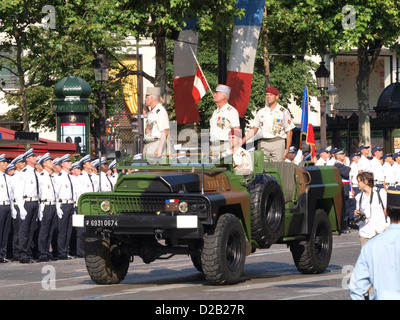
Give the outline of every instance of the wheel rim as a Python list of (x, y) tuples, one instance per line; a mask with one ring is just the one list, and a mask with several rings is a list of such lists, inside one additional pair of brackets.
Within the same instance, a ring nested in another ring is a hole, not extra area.
[(278, 200), (277, 202), (275, 195), (274, 197), (274, 194), (270, 194), (265, 204), (266, 208), (265, 208), (267, 224), (273, 231), (277, 230), (280, 224), (281, 212), (282, 209), (280, 204)]
[(314, 240), (314, 246), (317, 259), (321, 261), (325, 260), (328, 253), (329, 247), (329, 233), (325, 225), (324, 224), (320, 224), (317, 228)]
[(231, 271), (235, 271), (239, 268), (242, 258), (242, 254), (240, 236), (237, 232), (231, 232), (229, 235), (226, 246), (226, 255), (227, 265), (230, 270)]

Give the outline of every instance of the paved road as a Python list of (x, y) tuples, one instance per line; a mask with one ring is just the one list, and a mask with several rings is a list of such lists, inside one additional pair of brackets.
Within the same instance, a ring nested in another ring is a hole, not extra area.
[(357, 231), (350, 232), (352, 233), (334, 237), (334, 247), (331, 262), (326, 272), (319, 275), (304, 275), (299, 273), (294, 265), (289, 249), (284, 245), (275, 245), (267, 250), (259, 250), (247, 257), (245, 269), (240, 283), (230, 286), (213, 286), (207, 285), (202, 276), (193, 266), (189, 257), (183, 256), (176, 256), (168, 260), (158, 260), (146, 266), (138, 257), (131, 265), (128, 274), (123, 282), (117, 285), (99, 286), (92, 282), (86, 270), (84, 259), (77, 259), (47, 263), (38, 263), (26, 265), (15, 263), (0, 264), (0, 300), (14, 299), (67, 300), (130, 300), (195, 300), (198, 304), (205, 300), (242, 301), (265, 299), (272, 300), (349, 300), (349, 295), (346, 286), (351, 271), (357, 259), (360, 249)]

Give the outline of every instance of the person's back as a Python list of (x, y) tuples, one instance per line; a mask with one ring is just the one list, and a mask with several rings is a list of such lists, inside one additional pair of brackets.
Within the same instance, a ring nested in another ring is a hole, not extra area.
[(385, 300), (392, 299), (400, 299), (400, 224), (392, 223), (387, 230), (368, 241), (364, 246), (359, 257), (352, 275), (349, 288), (351, 299), (364, 299), (364, 295), (369, 291), (370, 284), (373, 288), (373, 292), (369, 299)]

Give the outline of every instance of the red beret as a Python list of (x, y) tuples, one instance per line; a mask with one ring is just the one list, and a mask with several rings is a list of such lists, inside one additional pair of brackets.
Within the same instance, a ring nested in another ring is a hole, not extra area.
[(229, 133), (230, 137), (231, 136), (233, 135), (241, 138), (242, 136), (241, 129), (231, 129)]
[(279, 95), (279, 91), (274, 87), (268, 87), (267, 89), (266, 87), (266, 92), (269, 93), (276, 95)]

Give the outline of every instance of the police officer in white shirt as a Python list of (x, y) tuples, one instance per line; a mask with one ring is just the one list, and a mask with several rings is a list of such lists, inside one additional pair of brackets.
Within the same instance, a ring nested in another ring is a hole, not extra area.
[[(153, 88), (149, 87), (146, 91), (144, 114), (144, 140), (145, 144), (143, 150), (143, 154), (145, 158), (152, 157), (159, 157), (167, 153), (167, 141), (169, 133), (169, 118), (167, 112), (160, 102), (161, 89), (158, 86)], [(149, 110), (145, 109), (149, 107)]]
[(369, 153), (369, 150), (370, 146), (361, 145), (358, 149), (358, 151), (360, 154), (360, 158), (357, 164), (358, 164), (358, 172), (360, 173), (365, 171), (368, 172), (373, 172), (373, 170), (370, 164), (370, 160), (367, 158)]
[(58, 241), (57, 239), (58, 255), (59, 259), (64, 260), (71, 258), (68, 254), (69, 245), (72, 231), (72, 216), (74, 213), (74, 193), (72, 181), (69, 173), (72, 165), (69, 153), (58, 159), (62, 169), (56, 179), (56, 191), (58, 199), (57, 205), (58, 227)]
[(395, 187), (396, 189), (400, 189), (400, 153), (398, 152), (397, 152), (393, 154), (393, 156), (394, 164), (393, 164), (395, 179)]
[(88, 154), (80, 160), (81, 168), (82, 166), (81, 185), (81, 193), (92, 192), (98, 192), (99, 190), (98, 186), (98, 182), (94, 176), (93, 171), (92, 173), (93, 165)]
[(229, 152), (230, 148), (228, 134), (233, 129), (240, 129), (239, 113), (233, 106), (228, 103), (231, 90), (227, 85), (218, 84), (214, 96), (214, 101), (218, 107), (214, 111), (210, 120), (210, 150), (212, 155), (218, 157), (224, 153)]
[(329, 158), (329, 152), (325, 149), (327, 148), (321, 148), (319, 151), (319, 158), (316, 163), (316, 164), (314, 165), (319, 166), (327, 165), (327, 162)]
[(39, 220), (41, 221), (38, 239), (39, 259), (41, 261), (48, 261), (54, 259), (50, 249), (51, 240), (57, 225), (57, 214), (56, 210), (57, 196), (53, 180), (52, 171), (54, 165), (49, 153), (47, 153), (40, 158), (39, 163), (43, 168), (43, 170), (39, 176), (40, 207), (39, 214)]
[(33, 259), (32, 247), (34, 234), (37, 228), (38, 213), (39, 205), (39, 184), (37, 172), (34, 168), (36, 161), (36, 157), (32, 149), (29, 149), (23, 156), (26, 162), (26, 167), (22, 170), (20, 175), (21, 179), (19, 185), (21, 186), (15, 189), (15, 193), (16, 201), (18, 205), (20, 214), (19, 233), (20, 259), (20, 263), (30, 263), (35, 262)]
[(382, 167), (383, 168), (385, 185), (387, 189), (394, 189), (395, 187), (395, 173), (393, 165), (393, 155), (391, 154), (386, 154), (383, 158), (384, 163)]
[(119, 176), (118, 172), (116, 168), (116, 159), (114, 159), (109, 165), (109, 173), (110, 179), (113, 185), (113, 189), (114, 188)]
[[(81, 184), (82, 170), (81, 166), (80, 161), (77, 161), (71, 165), (71, 179), (73, 186), (74, 194), (74, 214), (78, 213), (77, 212), (77, 203), (82, 192), (81, 189)], [(70, 247), (70, 251), (71, 255), (75, 255), (78, 257), (84, 257), (84, 240), (79, 236), (84, 232), (84, 228), (73, 227), (71, 236)]]
[(370, 165), (373, 173), (374, 173), (374, 182), (376, 187), (383, 188), (385, 179), (384, 173), (384, 169), (382, 165), (381, 160), (383, 153), (383, 149), (377, 146), (376, 146), (372, 148), (371, 153), (373, 157), (370, 161)]
[(5, 154), (1, 154), (0, 157), (0, 263), (9, 262), (6, 257), (7, 253), (7, 245), (8, 239), (11, 223), (11, 208), (13, 196), (8, 175), (5, 173), (7, 165)]

